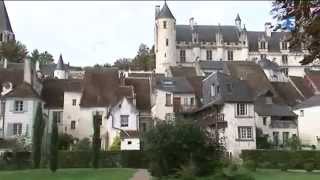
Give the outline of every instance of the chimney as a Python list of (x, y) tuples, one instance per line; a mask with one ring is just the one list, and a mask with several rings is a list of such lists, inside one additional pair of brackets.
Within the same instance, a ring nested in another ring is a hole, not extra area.
[(272, 29), (271, 24), (270, 22), (266, 22), (265, 25), (265, 33), (267, 37), (271, 37), (271, 32), (272, 30), (271, 27)]
[(160, 5), (156, 5), (155, 8), (155, 20), (160, 12)]
[(31, 69), (31, 63), (29, 58), (26, 58), (24, 62), (24, 82), (29, 83), (27, 84), (32, 84), (32, 80)]
[(192, 17), (189, 19), (189, 23), (192, 31), (194, 28), (195, 22), (194, 21), (194, 17)]
[(7, 59), (5, 57), (3, 67), (5, 69), (7, 69), (8, 63)]

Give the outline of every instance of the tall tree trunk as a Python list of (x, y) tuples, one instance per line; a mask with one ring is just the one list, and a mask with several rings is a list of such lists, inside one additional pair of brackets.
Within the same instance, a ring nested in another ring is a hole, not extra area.
[(51, 136), (50, 147), (50, 160), (49, 167), (52, 172), (55, 172), (57, 170), (58, 166), (58, 131), (57, 120), (58, 119), (54, 118), (52, 124)]

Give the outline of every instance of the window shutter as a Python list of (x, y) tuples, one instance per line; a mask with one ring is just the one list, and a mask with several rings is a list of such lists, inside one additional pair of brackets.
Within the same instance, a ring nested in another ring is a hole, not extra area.
[(13, 136), (13, 124), (12, 123), (8, 123), (7, 128), (7, 136)]
[(26, 112), (28, 111), (28, 101), (23, 101), (23, 111)]

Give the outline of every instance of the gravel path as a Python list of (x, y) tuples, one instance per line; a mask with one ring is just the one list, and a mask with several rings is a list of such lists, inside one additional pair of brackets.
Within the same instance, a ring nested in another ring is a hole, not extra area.
[(146, 169), (138, 169), (132, 178), (129, 179), (132, 180), (151, 180), (151, 177), (149, 173)]

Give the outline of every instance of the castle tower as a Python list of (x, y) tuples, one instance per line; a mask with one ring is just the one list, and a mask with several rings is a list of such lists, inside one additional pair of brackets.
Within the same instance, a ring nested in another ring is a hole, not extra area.
[(170, 66), (175, 66), (176, 64), (176, 29), (176, 21), (168, 6), (166, 2), (165, 3), (160, 11), (159, 10), (159, 6), (156, 6), (155, 19), (155, 43), (156, 65), (156, 73), (159, 73), (166, 74), (169, 69)]
[(238, 13), (235, 20), (235, 25), (237, 26), (240, 31), (241, 29), (241, 19)]
[(54, 72), (54, 78), (61, 79), (67, 79), (67, 74), (63, 60), (61, 53), (59, 59), (60, 60), (58, 60), (56, 68)]
[(6, 42), (10, 40), (15, 40), (15, 36), (13, 32), (9, 18), (4, 1), (2, 0), (0, 0), (0, 42)]

